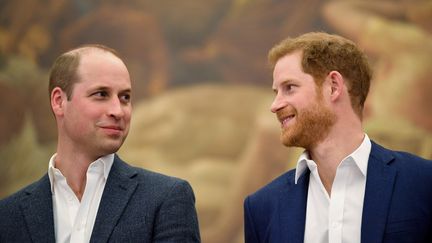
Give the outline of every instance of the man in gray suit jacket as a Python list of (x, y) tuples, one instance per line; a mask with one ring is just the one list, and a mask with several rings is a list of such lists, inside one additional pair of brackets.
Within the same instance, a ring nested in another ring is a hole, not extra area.
[(128, 134), (131, 115), (131, 82), (127, 68), (114, 50), (101, 45), (86, 45), (64, 53), (55, 62), (51, 70), (49, 87), (51, 107), (57, 123), (58, 135), (57, 152), (50, 158), (48, 173), (39, 180), (11, 196), (0, 201), (0, 242), (199, 242), (200, 238), (193, 191), (187, 181), (129, 166), (114, 153), (120, 148)]

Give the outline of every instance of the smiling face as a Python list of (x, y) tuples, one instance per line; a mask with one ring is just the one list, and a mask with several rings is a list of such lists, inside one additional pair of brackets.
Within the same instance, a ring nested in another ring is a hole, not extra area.
[(301, 67), (301, 61), (302, 53), (298, 51), (280, 58), (276, 63), (273, 74), (273, 89), (276, 94), (275, 99), (271, 106), (271, 111), (276, 114), (278, 119), (281, 124), (281, 140), (284, 145), (289, 146), (296, 146), (310, 149), (325, 138), (335, 122), (335, 116), (328, 106), (326, 106), (323, 99), (321, 88), (317, 87), (315, 80), (311, 75), (304, 73)]
[(53, 110), (56, 115), (59, 129), (59, 145), (69, 150), (82, 152), (95, 159), (117, 151), (123, 143), (128, 134), (132, 108), (130, 99), (131, 93), (131, 84), (129, 74), (126, 67), (123, 62), (112, 54), (101, 50), (94, 50), (82, 55), (78, 69), (77, 74), (79, 81), (74, 84), (70, 100), (67, 99), (66, 94), (58, 87), (53, 90), (52, 96), (52, 104), (62, 104), (53, 106)]

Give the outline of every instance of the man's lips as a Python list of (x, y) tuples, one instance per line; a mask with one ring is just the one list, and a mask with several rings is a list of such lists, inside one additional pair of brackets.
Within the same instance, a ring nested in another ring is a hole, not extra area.
[(98, 121), (95, 125), (100, 128), (105, 129), (117, 130), (121, 131), (125, 129), (123, 124), (121, 123), (115, 123), (103, 121)]
[(285, 127), (295, 116), (294, 114), (290, 114), (292, 115), (288, 115), (278, 116), (278, 120), (280, 121), (281, 125), (281, 127)]
[(116, 136), (116, 137), (121, 135), (125, 129), (123, 126), (117, 125), (106, 125), (102, 124), (104, 125), (99, 125), (99, 129), (100, 127), (104, 132), (105, 133), (110, 136)]
[(121, 131), (125, 130), (120, 126), (113, 125), (110, 125), (106, 126), (99, 126), (104, 129), (108, 129)]

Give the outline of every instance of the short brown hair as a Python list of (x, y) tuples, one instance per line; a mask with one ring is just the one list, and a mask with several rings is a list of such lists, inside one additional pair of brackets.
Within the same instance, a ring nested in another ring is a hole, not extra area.
[(49, 95), (51, 95), (52, 90), (56, 87), (60, 87), (66, 94), (69, 101), (71, 97), (74, 84), (79, 81), (77, 71), (82, 55), (91, 51), (101, 51), (108, 52), (116, 56), (121, 60), (117, 52), (113, 49), (103, 45), (99, 44), (86, 44), (73, 49), (66, 52), (61, 55), (56, 59), (51, 68), (49, 80)]
[(352, 106), (355, 112), (361, 117), (365, 101), (369, 91), (370, 83), (372, 76), (372, 71), (365, 54), (359, 49), (355, 43), (347, 39), (337, 35), (333, 35), (321, 32), (310, 32), (294, 38), (288, 38), (273, 47), (268, 54), (268, 59), (270, 64), (273, 69), (279, 59), (296, 51), (302, 51), (302, 59), (301, 63), (303, 71), (313, 76), (318, 87), (320, 87), (325, 77), (332, 71), (338, 71), (345, 78)]

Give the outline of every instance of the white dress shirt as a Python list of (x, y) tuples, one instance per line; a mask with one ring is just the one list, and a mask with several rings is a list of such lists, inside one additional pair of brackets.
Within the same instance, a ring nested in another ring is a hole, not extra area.
[(51, 185), (53, 205), (55, 235), (57, 243), (80, 243), (89, 242), (92, 232), (101, 198), (114, 158), (114, 153), (100, 158), (89, 165), (86, 176), (87, 178), (84, 192), (80, 202), (72, 190), (67, 183), (66, 179), (59, 169), (55, 168), (55, 161), (56, 153), (51, 158), (49, 164), (48, 173)]
[(328, 194), (323, 185), (319, 176), (316, 163), (308, 158), (308, 153), (304, 152), (300, 157), (297, 164), (295, 181), (296, 183), (301, 174), (308, 168), (310, 172), (307, 203), (305, 233), (304, 238), (304, 243), (359, 243), (361, 238), (361, 228), (363, 204), (365, 189), (368, 160), (371, 149), (371, 141), (365, 133), (363, 141), (359, 147), (352, 153), (342, 160), (337, 168), (331, 191), (331, 198)]

